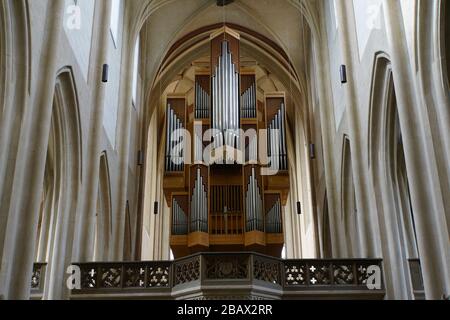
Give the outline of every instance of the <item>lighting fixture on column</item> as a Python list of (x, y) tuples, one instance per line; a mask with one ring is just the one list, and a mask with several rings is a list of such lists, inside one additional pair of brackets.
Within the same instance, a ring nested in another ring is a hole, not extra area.
[(347, 74), (346, 65), (341, 65), (340, 70), (340, 75), (341, 83), (343, 84), (347, 83)]
[(310, 159), (313, 160), (316, 158), (315, 145), (316, 144), (312, 143), (310, 145)]
[(297, 214), (300, 215), (302, 214), (302, 210), (301, 203), (299, 200), (297, 203)]
[(103, 83), (107, 83), (108, 82), (109, 70), (109, 66), (108, 64), (104, 64), (103, 66), (102, 75), (102, 81)]

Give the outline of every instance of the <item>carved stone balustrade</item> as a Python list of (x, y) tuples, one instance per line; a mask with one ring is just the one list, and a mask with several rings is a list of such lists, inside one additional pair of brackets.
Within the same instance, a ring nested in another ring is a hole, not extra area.
[[(333, 260), (284, 260), (254, 253), (201, 253), (173, 261), (106, 263), (89, 263), (77, 264), (81, 270), (81, 289), (72, 291), (72, 299), (115, 299), (137, 298), (148, 299), (259, 299), (327, 299), (331, 298), (342, 299), (383, 299), (385, 294), (382, 274), (382, 261), (361, 259)], [(369, 287), (367, 282), (373, 271), (379, 272), (380, 287), (374, 289)]]
[(45, 281), (45, 275), (46, 271), (47, 263), (36, 263), (33, 265), (33, 269), (31, 281), (31, 298), (34, 299), (41, 299), (43, 294)]

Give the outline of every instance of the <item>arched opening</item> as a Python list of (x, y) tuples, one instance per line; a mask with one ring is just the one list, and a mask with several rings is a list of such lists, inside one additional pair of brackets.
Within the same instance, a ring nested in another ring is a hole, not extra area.
[(350, 140), (345, 136), (343, 151), (342, 174), (342, 216), (348, 252), (347, 253), (349, 257), (357, 257), (360, 249), (359, 247), (358, 222), (357, 223), (358, 213), (356, 204), (355, 189), (352, 167), (352, 156), (350, 142)]
[(104, 152), (100, 158), (99, 184), (98, 191), (97, 206), (95, 224), (94, 251), (93, 261), (108, 261), (110, 254), (110, 242), (112, 231), (111, 208), (111, 192), (108, 162), (106, 152)]
[(81, 148), (78, 107), (76, 91), (71, 71), (67, 69), (62, 71), (57, 78), (54, 97), (45, 171), (44, 183), (35, 256), (37, 261), (47, 263), (47, 280), (44, 287), (44, 295), (46, 299), (60, 299), (65, 297), (68, 293), (64, 280), (64, 274), (67, 267), (71, 264), (74, 229), (71, 224), (75, 217), (78, 202), (81, 174)]
[[(170, 251), (167, 245), (170, 232), (170, 210), (170, 205), (162, 191), (164, 176), (164, 120), (166, 112), (165, 99), (168, 94), (186, 94), (188, 108), (192, 107), (194, 99), (195, 68), (202, 68), (210, 61), (209, 52), (209, 41), (211, 34), (225, 25), (241, 34), (241, 53), (246, 65), (257, 70), (257, 94), (263, 102), (265, 93), (277, 91), (286, 93), (288, 121), (288, 137), (289, 151), (293, 156), (289, 167), (295, 170), (290, 174), (295, 177), (296, 193), (291, 195), (282, 215), (287, 216), (290, 211), (292, 220), (288, 223), (282, 222), (290, 229), (285, 231), (298, 239), (296, 256), (301, 257), (302, 243), (312, 248), (306, 250), (308, 258), (316, 256), (315, 241), (315, 226), (310, 181), (311, 177), (309, 165), (304, 159), (309, 159), (307, 144), (310, 140), (304, 106), (307, 102), (308, 88), (299, 72), (305, 70), (301, 66), (311, 61), (312, 50), (307, 44), (316, 32), (309, 27), (314, 26), (313, 19), (305, 8), (297, 5), (273, 4), (298, 23), (298, 28), (292, 29), (298, 39), (304, 40), (291, 47), (280, 30), (271, 30), (270, 26), (273, 16), (269, 10), (264, 9), (260, 16), (250, 14), (253, 3), (244, 5), (238, 2), (224, 8), (218, 8), (210, 3), (180, 11), (176, 2), (165, 2), (159, 7), (147, 6), (141, 14), (141, 20), (134, 25), (135, 33), (130, 40), (132, 44), (140, 33), (141, 52), (145, 53), (146, 61), (161, 62), (152, 64), (139, 64), (139, 72), (148, 83), (142, 83), (140, 102), (143, 112), (144, 123), (141, 135), (141, 150), (145, 150), (147, 157), (140, 183), (142, 187), (142, 210), (139, 214), (138, 219), (142, 237), (142, 259), (159, 259), (163, 256), (168, 256)], [(160, 23), (166, 19), (169, 11), (172, 23), (168, 28), (166, 34), (175, 35), (170, 38), (155, 33)], [(300, 199), (304, 215), (297, 215), (297, 203)], [(153, 214), (153, 204), (158, 201), (160, 210), (158, 215)], [(228, 18), (222, 23), (216, 22), (224, 20), (224, 9)]]
[(389, 59), (385, 55), (381, 54), (376, 57), (373, 77), (370, 128), (370, 145), (369, 149), (371, 177), (374, 189), (381, 234), (380, 239), (385, 263), (390, 266), (385, 274), (387, 286), (387, 293), (389, 297), (399, 299), (412, 299), (412, 292), (410, 282), (410, 277), (407, 271), (409, 267), (408, 259), (414, 259), (418, 257), (416, 237), (407, 169), (406, 168), (402, 134), (393, 79), (392, 71)]

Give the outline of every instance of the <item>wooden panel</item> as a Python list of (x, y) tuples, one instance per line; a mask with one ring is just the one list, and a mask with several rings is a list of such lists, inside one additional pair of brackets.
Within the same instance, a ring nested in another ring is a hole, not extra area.
[(256, 78), (254, 74), (250, 75), (241, 75), (241, 84), (240, 95), (241, 95), (249, 88), (254, 84), (256, 84)]
[(196, 75), (195, 80), (196, 84), (197, 82), (207, 94), (211, 95), (211, 91), (210, 84), (211, 83), (210, 79), (210, 75)]
[(245, 247), (257, 245), (261, 246), (265, 246), (266, 244), (265, 237), (265, 233), (258, 231), (253, 231), (245, 233)]
[(284, 234), (266, 234), (266, 241), (267, 245), (272, 244), (284, 244)]
[(190, 233), (188, 236), (188, 246), (191, 247), (208, 247), (209, 245), (209, 235), (208, 233), (198, 232), (193, 232), (195, 233)]
[(285, 101), (284, 97), (266, 97), (266, 123), (271, 123), (275, 116), (278, 112), (282, 103)]
[(184, 96), (182, 97), (168, 97), (167, 100), (167, 105), (169, 105), (169, 103), (177, 116), (183, 123), (186, 129), (187, 117), (186, 113), (187, 114), (186, 110), (187, 110), (185, 97)]
[(222, 246), (233, 245), (243, 245), (244, 243), (244, 234), (239, 234), (241, 235), (210, 235), (210, 245)]

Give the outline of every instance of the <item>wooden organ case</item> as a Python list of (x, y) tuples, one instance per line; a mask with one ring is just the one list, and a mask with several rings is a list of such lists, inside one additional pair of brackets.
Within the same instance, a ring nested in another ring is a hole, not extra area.
[[(286, 204), (289, 190), (288, 160), (287, 156), (285, 98), (284, 93), (259, 94), (257, 90), (255, 70), (240, 66), (240, 35), (226, 27), (211, 35), (211, 63), (209, 69), (198, 70), (195, 79), (193, 106), (187, 106), (187, 96), (168, 96), (166, 110), (166, 143), (164, 193), (171, 210), (171, 228), (170, 245), (175, 258), (198, 252), (256, 251), (280, 258), (284, 244), (283, 209)], [(185, 128), (189, 133), (183, 134)]]

